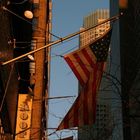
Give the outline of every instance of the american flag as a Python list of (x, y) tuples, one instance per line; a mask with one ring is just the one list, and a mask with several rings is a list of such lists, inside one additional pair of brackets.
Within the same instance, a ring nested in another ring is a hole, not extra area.
[(109, 30), (99, 38), (87, 46), (84, 47), (69, 54), (64, 56), (64, 58), (74, 73), (82, 87), (82, 89), (79, 95), (70, 109), (64, 118), (61, 122), (57, 129), (58, 130), (64, 129), (68, 129), (72, 127), (78, 127), (80, 126), (93, 124), (95, 122), (96, 106), (96, 94), (98, 90), (102, 76), (103, 71), (105, 62), (107, 58), (108, 54), (109, 47), (111, 35), (111, 30)]

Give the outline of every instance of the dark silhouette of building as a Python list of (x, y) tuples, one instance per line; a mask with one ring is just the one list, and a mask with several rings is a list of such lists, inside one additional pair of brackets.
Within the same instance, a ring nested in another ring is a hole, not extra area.
[[(110, 6), (110, 10), (111, 16), (115, 15), (119, 13), (123, 13), (123, 15), (117, 23), (114, 23), (112, 42), (112, 62), (117, 65), (112, 66), (112, 76), (113, 74), (117, 78), (120, 83), (119, 84), (120, 94), (122, 102), (122, 116), (123, 136), (124, 140), (136, 140), (140, 139), (140, 111), (139, 113), (140, 107), (140, 95), (139, 91), (140, 87), (139, 83), (140, 77), (139, 71), (140, 67), (140, 54), (139, 56), (140, 50), (140, 40), (139, 42), (140, 34), (140, 25), (139, 27), (140, 19), (140, 1), (138, 0), (123, 0), (117, 1), (111, 0)], [(116, 70), (116, 75), (115, 73)]]
[[(31, 138), (40, 139), (45, 138), (47, 125), (46, 118), (47, 114), (46, 113), (47, 104), (43, 97), (47, 95), (48, 81), (48, 49), (44, 49), (29, 56), (29, 55), (25, 57), (11, 63), (4, 65), (0, 63), (0, 126), (0, 140), (27, 139)], [(0, 62), (5, 62), (11, 59), (22, 55), (37, 48), (42, 47), (48, 43), (51, 38), (50, 32), (51, 28), (51, 11), (52, 5), (51, 0), (43, 1), (45, 0), (1, 0), (0, 3), (0, 58)], [(33, 12), (33, 18), (27, 18), (24, 14), (25, 10), (29, 10)], [(40, 102), (37, 103), (35, 98), (40, 99)], [(37, 129), (41, 130), (37, 133), (35, 133)]]
[[(1, 131), (0, 135), (2, 139), (9, 139), (7, 140), (13, 139), (14, 135), (15, 135), (16, 119), (17, 108), (18, 98), (18, 93), (23, 93), (28, 92), (29, 78), (29, 63), (28, 58), (24, 58), (26, 59), (21, 59), (21, 60), (4, 66), (0, 65), (0, 102), (1, 110), (0, 115), (1, 125)], [(29, 51), (30, 51), (30, 46), (29, 42), (31, 42), (32, 34), (32, 25), (20, 19), (16, 16), (9, 12), (3, 9), (3, 7), (5, 7), (11, 11), (22, 17), (24, 16), (23, 14), (29, 3), (28, 1), (22, 4), (15, 4), (18, 2), (22, 2), (20, 1), (15, 1), (17, 0), (12, 1), (2, 0), (0, 3), (1, 7), (0, 8), (0, 28), (1, 26), (0, 33), (0, 62), (4, 62)]]

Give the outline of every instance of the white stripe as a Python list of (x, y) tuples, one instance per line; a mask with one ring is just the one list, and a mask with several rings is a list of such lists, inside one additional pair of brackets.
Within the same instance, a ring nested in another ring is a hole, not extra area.
[(87, 81), (87, 77), (83, 70), (73, 55), (70, 57), (69, 57), (71, 61), (72, 61), (74, 66), (79, 74), (82, 80), (85, 82)]
[[(90, 72), (92, 68), (91, 67), (91, 66), (87, 60), (82, 52), (79, 54), (79, 56), (81, 60), (84, 64), (84, 65), (89, 72)], [(85, 51), (86, 51), (86, 50), (85, 49)], [(90, 56), (89, 55), (89, 57), (90, 57)]]
[(94, 54), (90, 48), (89, 47), (85, 50), (87, 50), (87, 52), (91, 59), (94, 64), (95, 64), (97, 60)]

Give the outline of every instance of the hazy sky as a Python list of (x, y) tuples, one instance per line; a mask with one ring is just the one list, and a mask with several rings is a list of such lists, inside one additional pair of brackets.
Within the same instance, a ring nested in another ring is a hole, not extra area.
[[(60, 37), (63, 37), (74, 32), (79, 31), (80, 27), (82, 27), (83, 21), (83, 17), (89, 14), (97, 9), (106, 8), (110, 7), (109, 6), (109, 0), (53, 0), (52, 19), (53, 17), (52, 24), (52, 33)], [(70, 52), (74, 47), (74, 49), (78, 48), (78, 36), (73, 39), (69, 41), (66, 41), (58, 45), (56, 45), (52, 48), (51, 69), (51, 73), (50, 78), (51, 76), (50, 89), (50, 97), (55, 96), (68, 96), (77, 95), (78, 91), (78, 84), (77, 80), (72, 72), (64, 60), (64, 59), (55, 55), (63, 55)], [(68, 99), (64, 99), (50, 100), (49, 103), (49, 122), (48, 127), (51, 128), (56, 128), (59, 124), (61, 120), (65, 115), (71, 106), (75, 98), (70, 98)], [(50, 136), (50, 140), (54, 140), (59, 138), (55, 135)], [(63, 133), (63, 137), (65, 134), (65, 136), (70, 135), (67, 131), (66, 133)], [(53, 40), (57, 40), (57, 38), (53, 38)]]

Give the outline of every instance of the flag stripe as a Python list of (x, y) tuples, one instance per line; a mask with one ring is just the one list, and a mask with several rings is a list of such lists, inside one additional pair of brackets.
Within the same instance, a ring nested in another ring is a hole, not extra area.
[[(84, 85), (86, 82), (88, 78), (87, 77), (83, 70), (79, 64), (79, 62), (75, 59), (74, 55), (69, 56), (65, 57), (68, 58), (71, 60), (71, 63), (68, 63), (74, 73), (78, 79), (81, 85)], [(81, 81), (82, 78), (83, 81)]]
[[(83, 78), (84, 84), (85, 84), (88, 78), (87, 77), (84, 71), (77, 60), (74, 56), (73, 54), (71, 57), (68, 58), (70, 58), (72, 62), (75, 67), (75, 70), (76, 68), (79, 74), (80, 77), (81, 75), (82, 80)], [(80, 56), (80, 55), (79, 54), (79, 56)], [(84, 65), (83, 64), (83, 66), (84, 66)]]
[(90, 53), (87, 52), (89, 52), (87, 48), (81, 50), (81, 55), (80, 56), (82, 61), (84, 62), (85, 66), (85, 68), (86, 66), (89, 72), (90, 72), (92, 68), (90, 64), (88, 58), (87, 60), (88, 56), (90, 59)]
[(66, 118), (65, 116), (65, 119), (63, 123), (64, 127), (65, 128), (69, 128), (69, 123), (68, 125), (69, 120), (69, 116), (68, 114)]
[(75, 103), (74, 110), (74, 118), (73, 122), (74, 126), (77, 126), (78, 124), (78, 114), (77, 116), (78, 112), (79, 104), (79, 100)]
[[(89, 77), (90, 72), (92, 68), (92, 66), (95, 62), (96, 59), (93, 53), (91, 53), (91, 49), (89, 48), (82, 48), (80, 52), (79, 51), (77, 55), (77, 53), (72, 53), (64, 57), (67, 62), (75, 74), (79, 81), (81, 85), (82, 85), (86, 84)], [(68, 59), (69, 57), (69, 61)], [(69, 62), (70, 61), (72, 62)]]
[[(74, 116), (74, 110), (72, 110), (68, 113), (69, 117), (69, 122), (68, 120), (69, 127), (72, 127), (73, 125), (74, 119), (73, 114)], [(74, 107), (76, 107), (75, 104)]]
[(77, 69), (74, 65), (72, 61), (71, 61), (69, 57), (65, 57), (65, 59), (75, 74), (79, 81), (81, 85), (84, 85), (84, 81), (81, 77), (78, 71), (77, 70)]
[[(84, 85), (87, 83), (89, 76), (91, 68), (89, 64), (88, 66), (88, 63), (84, 55), (82, 54), (84, 53), (79, 53), (78, 55), (80, 60), (82, 63), (82, 68), (80, 65), (78, 61), (76, 62), (79, 64), (76, 64), (80, 66), (78, 67), (77, 68), (81, 77), (81, 79), (82, 77), (84, 81)], [(84, 69), (88, 72), (86, 74), (83, 69)]]
[(82, 90), (80, 94), (78, 95), (80, 95), (79, 99), (79, 103), (78, 114), (78, 124), (79, 122), (78, 126), (85, 123), (84, 122), (83, 120), (85, 120), (83, 118), (84, 114), (83, 116), (84, 112), (84, 109), (83, 111), (84, 106), (83, 102), (84, 98), (84, 91)]
[(85, 52), (85, 49), (82, 50), (83, 55), (84, 55), (88, 62), (90, 67), (92, 67), (95, 62), (96, 64), (96, 59), (94, 54), (91, 53), (91, 49), (89, 48), (87, 48)]
[[(94, 61), (92, 61), (92, 59), (90, 57), (92, 57), (91, 54), (89, 53), (89, 51), (88, 51), (89, 49), (83, 49), (84, 51), (81, 51), (81, 53), (79, 54), (80, 58), (84, 65), (84, 67), (88, 70), (89, 73), (88, 73), (86, 81), (85, 81), (85, 85), (87, 82), (89, 78), (89, 76), (92, 69), (92, 66), (91, 67), (90, 60), (92, 63), (94, 63)], [(88, 59), (89, 58), (89, 59)]]
[(89, 83), (90, 81), (89, 86), (89, 91), (90, 91), (88, 95), (88, 101), (89, 107), (88, 105), (89, 113), (89, 124), (92, 124), (93, 122), (94, 116), (92, 112), (93, 112), (93, 109), (94, 107), (92, 103), (93, 101), (93, 94), (97, 94), (95, 93), (93, 93), (93, 85), (94, 77), (93, 72), (94, 74), (94, 68), (91, 72), (90, 76), (90, 80)]
[[(81, 56), (79, 54), (75, 53), (74, 56), (75, 58), (79, 64), (84, 73), (85, 73), (86, 77), (89, 77), (89, 72), (87, 68), (88, 67), (84, 65), (86, 65), (86, 63), (83, 63), (83, 62), (79, 56)], [(82, 76), (81, 75), (81, 77), (82, 77)]]
[(84, 97), (83, 106), (83, 110), (84, 116), (83, 114), (84, 118), (83, 117), (84, 121), (84, 124), (88, 124), (88, 109), (87, 96), (89, 94), (86, 94), (86, 91), (90, 92), (86, 89), (88, 88), (85, 88), (84, 93)]

